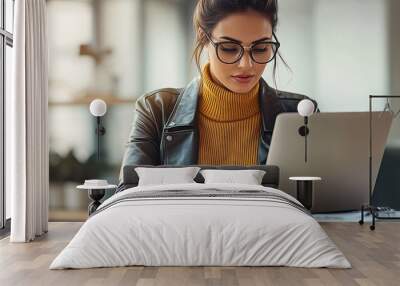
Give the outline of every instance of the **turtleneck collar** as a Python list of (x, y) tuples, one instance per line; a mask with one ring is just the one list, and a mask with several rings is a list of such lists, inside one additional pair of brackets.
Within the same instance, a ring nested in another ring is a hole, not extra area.
[(210, 72), (210, 66), (208, 62), (204, 68), (202, 74), (202, 80), (199, 104), (199, 109), (200, 113), (209, 118), (216, 121), (234, 121), (246, 119), (260, 112), (259, 105), (259, 82), (247, 93), (235, 93), (220, 85), (213, 81)]

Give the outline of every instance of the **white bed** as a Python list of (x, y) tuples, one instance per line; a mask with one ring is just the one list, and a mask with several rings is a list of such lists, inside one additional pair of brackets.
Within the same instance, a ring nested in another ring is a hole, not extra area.
[[(87, 220), (72, 240), (50, 265), (50, 269), (108, 267), (135, 265), (158, 266), (276, 266), (350, 268), (350, 264), (316, 221), (300, 207), (300, 203), (292, 197), (277, 189), (255, 185), (231, 184), (209, 184), (190, 183), (150, 186), (137, 186), (116, 194), (107, 200), (99, 207), (98, 211)], [(165, 196), (166, 193), (176, 193), (172, 196)], [(190, 194), (201, 194), (194, 197)]]

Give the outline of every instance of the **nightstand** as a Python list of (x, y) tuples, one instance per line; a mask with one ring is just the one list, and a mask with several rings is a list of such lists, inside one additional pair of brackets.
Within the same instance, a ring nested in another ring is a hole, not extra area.
[(97, 180), (85, 180), (85, 184), (77, 186), (77, 189), (84, 190), (88, 191), (88, 194), (89, 198), (93, 201), (89, 204), (88, 209), (88, 214), (91, 215), (99, 207), (101, 203), (100, 200), (104, 197), (106, 189), (116, 189), (117, 186), (108, 184), (106, 180), (99, 180), (95, 179)]
[(301, 176), (297, 177), (289, 177), (289, 180), (296, 181), (297, 183), (297, 199), (309, 210), (311, 210), (313, 202), (313, 182), (316, 181), (320, 181), (322, 177), (312, 177)]

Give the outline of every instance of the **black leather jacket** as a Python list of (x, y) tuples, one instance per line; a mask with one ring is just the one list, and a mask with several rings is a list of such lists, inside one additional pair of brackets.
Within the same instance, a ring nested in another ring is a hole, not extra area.
[[(180, 89), (164, 88), (143, 95), (136, 101), (136, 110), (121, 168), (118, 191), (123, 190), (122, 173), (124, 165), (192, 165), (197, 164), (198, 156), (198, 130), (196, 124), (197, 107), (200, 77), (196, 77), (184, 88)], [(258, 164), (265, 164), (277, 114), (284, 112), (297, 112), (297, 105), (299, 101), (309, 97), (292, 93), (279, 91), (272, 88), (261, 78), (260, 83), (260, 108), (262, 120), (262, 125), (258, 151)], [(318, 104), (313, 100), (316, 107)]]

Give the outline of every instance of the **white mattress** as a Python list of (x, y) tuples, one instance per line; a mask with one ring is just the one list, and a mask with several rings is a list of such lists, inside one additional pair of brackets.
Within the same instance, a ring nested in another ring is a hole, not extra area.
[(211, 188), (221, 191), (244, 190), (263, 191), (273, 195), (278, 195), (299, 204), (294, 198), (276, 189), (254, 185), (222, 184), (194, 184), (184, 184), (135, 187), (116, 194), (104, 202), (99, 208), (99, 212), (92, 216), (85, 222), (72, 240), (50, 265), (50, 269), (106, 267), (136, 265), (157, 266), (278, 266), (351, 268), (350, 264), (312, 216), (289, 204), (285, 204), (278, 200), (266, 200), (261, 198), (231, 197), (197, 197), (147, 198), (128, 200), (120, 199), (139, 192), (177, 190), (205, 191)]

